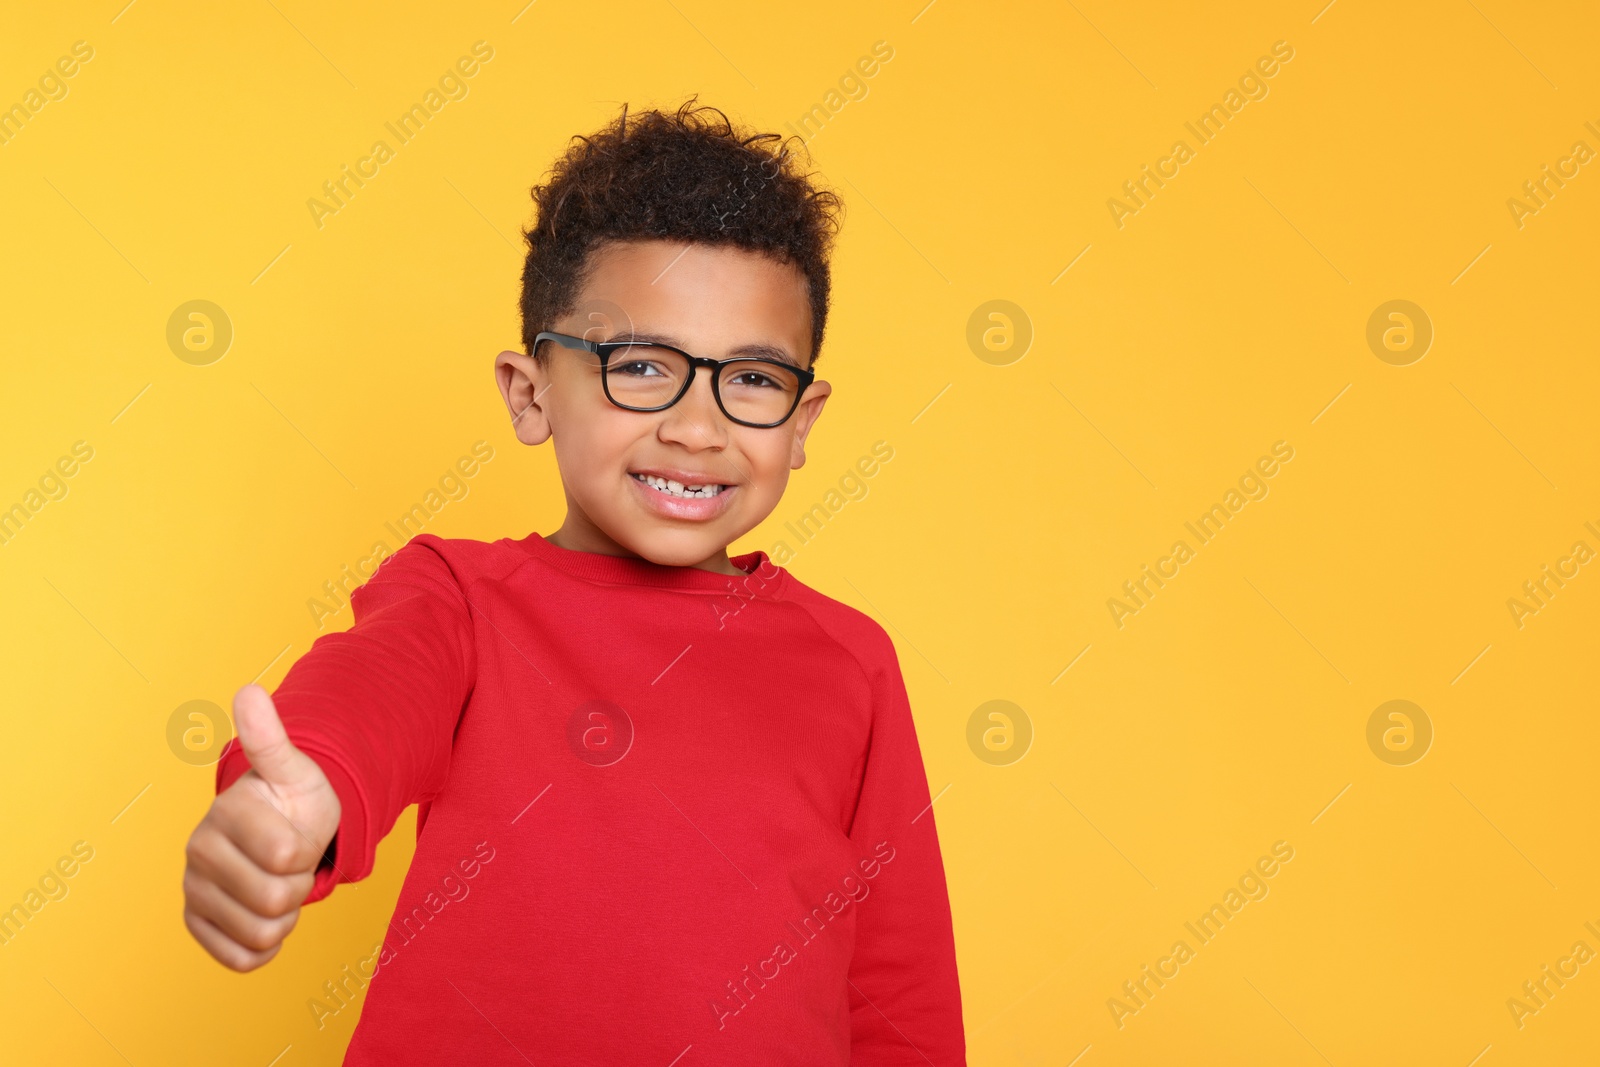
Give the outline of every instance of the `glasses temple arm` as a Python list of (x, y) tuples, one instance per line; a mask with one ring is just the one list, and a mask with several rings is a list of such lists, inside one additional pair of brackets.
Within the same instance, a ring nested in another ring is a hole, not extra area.
[(545, 340), (552, 340), (565, 347), (597, 354), (599, 350), (598, 343), (578, 337), (552, 332), (541, 332), (536, 336), (534, 344), (535, 348)]

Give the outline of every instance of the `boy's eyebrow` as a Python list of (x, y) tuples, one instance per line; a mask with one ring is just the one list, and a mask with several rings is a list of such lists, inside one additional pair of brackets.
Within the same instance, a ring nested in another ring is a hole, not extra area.
[[(733, 348), (727, 357), (750, 356), (772, 359), (797, 367), (801, 366), (799, 362), (780, 346), (759, 342), (752, 342)], [(687, 350), (687, 346), (677, 339), (664, 334), (636, 331), (631, 333), (619, 336), (613, 340), (627, 340), (664, 345)]]

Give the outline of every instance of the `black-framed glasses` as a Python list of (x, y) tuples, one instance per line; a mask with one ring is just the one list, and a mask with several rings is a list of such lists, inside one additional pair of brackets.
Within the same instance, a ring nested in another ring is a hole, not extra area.
[(710, 368), (712, 393), (723, 414), (733, 422), (755, 428), (773, 428), (786, 422), (796, 409), (803, 393), (815, 380), (815, 372), (775, 359), (749, 356), (720, 360), (694, 356), (674, 347), (650, 341), (632, 340), (597, 342), (554, 332), (541, 332), (535, 337), (534, 347), (549, 339), (565, 347), (588, 352), (598, 357), (604, 393), (613, 405), (630, 411), (653, 412), (671, 407), (688, 392), (698, 367)]

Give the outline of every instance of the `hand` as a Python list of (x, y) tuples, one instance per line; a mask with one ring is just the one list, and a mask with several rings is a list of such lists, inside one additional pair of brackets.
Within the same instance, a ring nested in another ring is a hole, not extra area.
[(239, 742), (252, 767), (216, 799), (188, 842), (184, 879), (185, 925), (200, 944), (223, 965), (240, 972), (251, 971), (273, 958), (298, 920), (300, 906), (313, 886), (315, 872), (340, 822), (341, 802), (319, 765), (290, 742), (268, 692), (256, 684), (239, 689), (232, 703)]

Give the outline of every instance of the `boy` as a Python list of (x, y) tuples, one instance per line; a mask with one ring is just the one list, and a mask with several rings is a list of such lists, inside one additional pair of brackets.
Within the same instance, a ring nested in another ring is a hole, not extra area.
[(535, 195), (521, 305), (525, 351), (499, 354), (495, 375), (521, 443), (553, 442), (569, 510), (557, 532), (489, 543), (417, 535), (353, 594), (354, 628), (319, 638), (274, 693), (246, 685), (233, 702), (238, 736), (218, 764), (216, 800), (188, 844), (185, 923), (222, 964), (246, 972), (273, 958), (305, 904), (371, 872), (376, 845), (408, 805), (418, 803), (416, 851), (383, 943), (310, 1007), (319, 1023), (371, 984), (345, 1063), (964, 1065), (964, 1035), (946, 885), (925, 774), (894, 646), (876, 622), (806, 587), (758, 551), (729, 559), (725, 548), (773, 511), (831, 389), (811, 372), (823, 337), (838, 198), (811, 185), (775, 133), (751, 137), (692, 99), (674, 114), (627, 115), (570, 148)]

